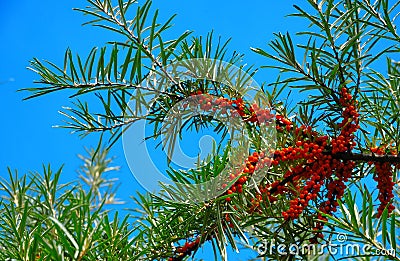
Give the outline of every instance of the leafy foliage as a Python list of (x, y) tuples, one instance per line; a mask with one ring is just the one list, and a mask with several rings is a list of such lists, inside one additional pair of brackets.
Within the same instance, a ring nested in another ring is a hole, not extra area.
[[(112, 191), (104, 190), (100, 187), (107, 186), (115, 186), (114, 181), (105, 179), (105, 173), (116, 168), (108, 165), (112, 162), (106, 158), (107, 150), (95, 155), (93, 149), (88, 157), (80, 156), (85, 163), (82, 169), (83, 175), (81, 182), (77, 181), (60, 185), (59, 180), (62, 173), (62, 167), (55, 171), (48, 166), (44, 166), (41, 174), (35, 172), (21, 177), (9, 170), (9, 178), (0, 182), (2, 195), (0, 225), (1, 249), (0, 256), (1, 260), (120, 260), (132, 256), (132, 241), (128, 239), (134, 232), (130, 225), (130, 215), (121, 218), (117, 211), (114, 215), (106, 209), (105, 205), (119, 203)], [(87, 183), (86, 187), (81, 183)]]

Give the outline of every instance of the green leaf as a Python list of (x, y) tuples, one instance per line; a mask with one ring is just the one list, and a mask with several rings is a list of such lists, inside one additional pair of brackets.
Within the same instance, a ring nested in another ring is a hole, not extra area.
[(66, 236), (73, 245), (77, 251), (80, 249), (80, 248), (74, 237), (69, 231), (59, 220), (55, 218), (50, 216), (49, 219), (65, 234), (62, 234), (62, 236)]
[(381, 218), (382, 228), (382, 243), (385, 248), (386, 246), (386, 242), (388, 241), (387, 232), (387, 223), (388, 213), (387, 209), (385, 209), (382, 214)]

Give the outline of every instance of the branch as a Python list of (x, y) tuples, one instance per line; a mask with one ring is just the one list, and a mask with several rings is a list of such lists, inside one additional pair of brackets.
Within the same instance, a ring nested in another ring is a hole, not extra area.
[[(367, 161), (378, 162), (399, 163), (400, 163), (400, 159), (399, 155), (390, 155), (386, 154), (386, 155), (369, 154), (355, 153), (349, 152), (346, 152), (342, 153), (336, 153), (331, 155), (335, 159), (348, 160), (369, 162)], [(298, 173), (294, 173), (291, 175), (285, 178), (279, 182), (279, 186), (282, 186), (286, 184), (291, 181), (294, 177), (299, 175), (303, 173), (304, 172), (300, 172)], [(270, 189), (269, 192), (272, 194), (276, 192), (278, 188), (278, 186)]]
[(173, 84), (178, 84), (178, 81), (172, 76), (168, 73), (161, 62), (156, 58), (147, 45), (144, 44), (138, 36), (133, 33), (124, 21), (119, 21), (121, 20), (117, 18), (115, 14), (106, 10), (100, 10), (102, 11), (119, 26), (122, 30), (126, 32), (128, 37), (139, 46), (141, 47), (144, 52), (153, 62), (166, 76)]

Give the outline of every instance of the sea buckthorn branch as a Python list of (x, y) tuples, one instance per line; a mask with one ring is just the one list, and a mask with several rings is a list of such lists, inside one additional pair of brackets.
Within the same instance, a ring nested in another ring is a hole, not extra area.
[[(226, 195), (230, 195), (234, 193), (242, 193), (243, 191), (243, 185), (246, 183), (248, 179), (254, 172), (258, 168), (265, 166), (266, 163), (267, 165), (269, 159), (264, 157), (264, 153), (263, 152), (259, 153), (258, 152), (254, 152), (253, 154), (249, 156), (245, 162), (244, 167), (242, 170), (235, 173), (232, 173), (229, 177), (230, 181), (232, 181), (236, 179), (235, 183), (225, 192)], [(224, 199), (228, 202), (232, 201), (230, 197), (228, 197)], [(261, 166), (256, 163), (258, 163), (260, 158), (262, 159), (261, 161), (262, 165)], [(228, 186), (226, 183), (221, 186), (225, 189)]]
[[(226, 113), (230, 106), (235, 109), (232, 114), (236, 116), (240, 116), (245, 122), (249, 123), (262, 124), (260, 123), (269, 124), (273, 118), (276, 123), (276, 127), (278, 131), (288, 131), (292, 129), (293, 125), (291, 121), (280, 115), (274, 116), (269, 109), (261, 109), (257, 104), (253, 104), (247, 107), (242, 99), (230, 99), (222, 97), (216, 98), (200, 91), (191, 94), (197, 98), (188, 103), (184, 103), (182, 107), (186, 108), (189, 106), (199, 106), (202, 111), (216, 111), (216, 106), (223, 111), (221, 113)], [(243, 168), (230, 175), (228, 179), (232, 182), (235, 181), (223, 195), (229, 195), (243, 193), (243, 186), (257, 169), (271, 164), (271, 159), (266, 156), (264, 152), (253, 152), (246, 160)], [(189, 240), (183, 247), (177, 248), (179, 253), (176, 254), (172, 257), (168, 260), (181, 260), (190, 254), (194, 248), (199, 247), (199, 244), (189, 243)], [(225, 214), (225, 221), (222, 226), (227, 229), (234, 227), (229, 214)], [(229, 204), (233, 198), (226, 196), (225, 201)], [(226, 183), (221, 186), (225, 189), (229, 185)], [(233, 209), (237, 209), (237, 205), (233, 205)], [(275, 197), (271, 196), (271, 200)]]
[[(386, 207), (389, 215), (395, 208), (392, 202), (393, 197), (394, 199), (393, 188), (396, 182), (393, 182), (393, 167), (391, 163), (387, 162), (377, 162), (371, 161), (367, 163), (371, 164), (370, 165), (374, 164), (375, 170), (374, 180), (378, 183), (377, 187), (379, 191), (379, 195), (378, 198), (381, 204), (378, 208), (378, 217), (382, 215), (382, 214)], [(383, 147), (375, 147), (371, 148), (371, 152), (377, 155), (384, 155), (385, 151)], [(396, 164), (395, 167), (400, 168), (400, 164)], [(389, 153), (395, 154), (397, 151), (392, 151)]]
[[(191, 93), (192, 99), (188, 102), (184, 102), (182, 106), (185, 109), (190, 106), (197, 106), (202, 110), (206, 112), (220, 110), (222, 114), (229, 115), (227, 110), (233, 110), (229, 113), (234, 116), (240, 116), (245, 123), (252, 124), (261, 124), (259, 123), (270, 124), (275, 117), (269, 109), (262, 109), (256, 104), (252, 104), (251, 106), (247, 106), (241, 98), (235, 99), (230, 99), (223, 97), (216, 97), (208, 94), (204, 94), (201, 90)], [(224, 196), (236, 193), (243, 193), (243, 185), (247, 182), (249, 177), (259, 168), (263, 168), (271, 163), (271, 159), (265, 156), (264, 152), (253, 152), (246, 160), (242, 168), (230, 174), (228, 183), (224, 183), (221, 188), (226, 189), (229, 183), (234, 182), (224, 194)], [(173, 255), (167, 259), (170, 261), (175, 261), (182, 260), (200, 247), (201, 244), (214, 238), (210, 235), (201, 242), (201, 236), (199, 236), (194, 240), (185, 242), (183, 246), (176, 248)], [(226, 229), (234, 227), (229, 214), (225, 214), (225, 219), (222, 225)], [(233, 199), (230, 197), (226, 197), (225, 200), (228, 204)], [(232, 206), (237, 209), (236, 205)], [(283, 122), (287, 123), (284, 119)]]
[(201, 245), (202, 244), (215, 238), (215, 234), (208, 232), (214, 230), (218, 227), (216, 226), (218, 225), (214, 224), (211, 226), (205, 231), (193, 236), (190, 240), (188, 239), (183, 245), (179, 247), (175, 247), (172, 256), (167, 259), (169, 261), (180, 261), (189, 256), (197, 250)]
[(199, 106), (199, 108), (205, 112), (221, 110), (221, 114), (228, 114), (228, 110), (232, 110), (230, 111), (231, 116), (239, 116), (247, 123), (263, 123), (267, 124), (273, 120), (275, 116), (269, 109), (264, 109), (260, 108), (257, 104), (253, 104), (248, 107), (242, 98), (234, 98), (229, 99), (225, 97), (216, 97), (214, 96), (199, 90), (190, 94), (194, 98), (189, 101), (184, 103), (182, 107), (186, 108), (189, 106)]
[(393, 182), (393, 174), (392, 166), (388, 163), (375, 163), (375, 174), (374, 180), (378, 183), (377, 187), (379, 191), (379, 195), (378, 198), (381, 203), (378, 208), (378, 216), (379, 218), (387, 207), (389, 215), (395, 208), (392, 202), (393, 198), (394, 198), (393, 189), (395, 182)]
[[(322, 136), (311, 130), (310, 126), (302, 126), (296, 129), (296, 134), (307, 131), (309, 135), (298, 135), (295, 143), (296, 147), (292, 147), (284, 148), (275, 152), (276, 157), (274, 158), (273, 165), (277, 165), (287, 161), (291, 161), (292, 165), (290, 170), (285, 173), (281, 181), (278, 180), (271, 184), (270, 194), (272, 192), (277, 195), (281, 195), (289, 189), (288, 183), (292, 183), (292, 194), (298, 192), (296, 197), (289, 200), (289, 209), (282, 212), (282, 217), (286, 220), (296, 220), (308, 205), (311, 200), (315, 200), (320, 193), (321, 187), (325, 185), (327, 191), (326, 196), (327, 200), (319, 205), (319, 209), (324, 213), (329, 214), (336, 211), (337, 201), (343, 196), (345, 187), (345, 182), (351, 177), (352, 171), (355, 165), (353, 161), (333, 159), (332, 155), (352, 150), (356, 145), (354, 133), (358, 128), (358, 115), (355, 105), (356, 103), (348, 92), (347, 88), (341, 88), (339, 103), (343, 107), (342, 116), (342, 120), (338, 125), (340, 132), (338, 136), (330, 139), (326, 136)], [(323, 226), (323, 222), (317, 222), (315, 230), (320, 231)], [(318, 237), (323, 237), (322, 233), (318, 232), (311, 240), (316, 242)], [(318, 218), (324, 221), (324, 218), (319, 213)]]
[[(371, 161), (375, 166), (375, 180), (378, 180), (379, 197), (381, 204), (378, 209), (378, 216), (380, 216), (385, 208), (388, 208), (389, 215), (395, 207), (390, 203), (393, 196), (393, 187), (395, 183), (392, 181), (393, 163), (399, 166), (399, 160), (396, 150), (390, 155), (380, 156), (384, 154), (376, 150), (371, 155), (355, 154), (351, 152), (356, 145), (354, 133), (358, 130), (358, 119), (359, 115), (356, 110), (356, 102), (346, 88), (342, 88), (340, 92), (340, 104), (343, 108), (342, 116), (343, 120), (337, 125), (340, 129), (340, 134), (329, 141), (323, 135), (315, 139), (323, 139), (323, 144), (311, 144), (313, 148), (308, 148), (304, 151), (300, 150), (305, 148), (302, 139), (304, 135), (297, 136), (301, 139), (296, 142), (296, 148), (289, 147), (276, 151), (273, 164), (277, 165), (289, 160), (293, 162), (292, 169), (285, 173), (282, 180), (278, 180), (271, 184), (268, 196), (272, 194), (281, 195), (289, 190), (287, 184), (291, 184), (294, 191), (299, 191), (299, 197), (290, 200), (290, 205), (288, 210), (281, 213), (285, 220), (291, 219), (292, 220), (297, 219), (302, 212), (308, 205), (310, 200), (315, 199), (320, 191), (321, 186), (325, 183), (327, 192), (325, 196), (326, 200), (319, 204), (319, 209), (322, 213), (331, 214), (337, 210), (338, 202), (344, 194), (346, 186), (345, 182), (349, 180), (356, 165), (354, 160)], [(322, 214), (318, 214), (318, 221), (314, 229), (316, 232), (316, 236), (310, 239), (311, 242), (317, 242), (317, 238), (322, 238), (323, 234), (320, 232), (326, 219)], [(298, 181), (300, 179), (304, 180), (303, 186), (299, 186)], [(295, 161), (303, 157), (303, 161), (297, 165)], [(302, 157), (298, 157), (298, 153), (303, 153)], [(312, 136), (317, 136), (315, 132)], [(374, 159), (380, 159), (375, 162)]]
[[(276, 130), (283, 135), (294, 135), (294, 144), (275, 150), (272, 158), (266, 157), (264, 152), (253, 152), (247, 159), (242, 169), (229, 176), (230, 182), (236, 180), (223, 195), (244, 194), (244, 186), (253, 173), (259, 168), (271, 164), (277, 166), (286, 163), (289, 167), (282, 178), (271, 183), (259, 186), (258, 190), (246, 213), (262, 212), (259, 208), (261, 203), (268, 199), (269, 204), (277, 201), (279, 196), (289, 199), (289, 208), (282, 212), (282, 218), (286, 221), (297, 219), (313, 200), (320, 212), (316, 216), (318, 220), (313, 228), (314, 236), (310, 238), (310, 242), (317, 243), (319, 238), (323, 238), (322, 230), (327, 219), (320, 213), (331, 214), (337, 210), (339, 200), (343, 197), (346, 187), (346, 183), (351, 177), (357, 161), (370, 162), (375, 165), (376, 175), (375, 179), (378, 181), (379, 197), (381, 204), (378, 209), (378, 215), (382, 214), (383, 210), (387, 207), (389, 213), (395, 208), (390, 202), (393, 197), (392, 164), (400, 166), (398, 154), (394, 153), (390, 155), (374, 151), (370, 154), (353, 153), (352, 151), (356, 145), (354, 133), (359, 129), (359, 115), (356, 109), (357, 103), (345, 87), (341, 87), (339, 103), (342, 108), (342, 119), (337, 125), (340, 131), (338, 137), (329, 137), (312, 130), (312, 126), (304, 126), (296, 127), (294, 123), (282, 115), (272, 113), (267, 109), (261, 109), (255, 104), (247, 106), (242, 99), (215, 98), (211, 96), (202, 95), (199, 101), (200, 107), (204, 111), (215, 110), (215, 105), (223, 109), (231, 106), (237, 111), (232, 114), (241, 117), (245, 122), (258, 124), (271, 122), (274, 118), (276, 125)], [(229, 214), (225, 214), (225, 220), (224, 227), (234, 227)], [(324, 193), (325, 201), (318, 203), (317, 196)], [(225, 200), (228, 204), (232, 204), (232, 197), (226, 197)], [(185, 248), (190, 255), (191, 250), (190, 245)], [(223, 184), (224, 190), (229, 184)], [(195, 94), (203, 94), (201, 91)], [(258, 165), (261, 160), (262, 164)], [(237, 209), (236, 205), (232, 206)]]
[[(262, 153), (255, 152), (249, 156), (246, 161), (243, 169), (235, 173), (230, 175), (229, 178), (231, 181), (236, 180), (234, 184), (223, 194), (226, 195), (230, 195), (234, 193), (243, 193), (243, 185), (247, 182), (248, 178), (253, 174), (256, 169), (264, 165), (258, 165), (260, 155), (263, 156), (265, 155)], [(186, 257), (191, 255), (192, 252), (199, 248), (201, 244), (213, 239), (213, 235), (208, 235), (206, 238), (205, 235), (199, 235), (196, 239), (191, 241), (187, 240), (183, 246), (177, 247), (174, 252), (173, 256), (168, 258), (168, 261), (178, 261), (182, 260)], [(223, 227), (224, 229), (233, 228), (234, 225), (229, 214), (227, 212), (224, 217)], [(232, 197), (226, 197), (225, 200), (229, 205), (231, 203)], [(225, 188), (228, 186), (225, 182), (221, 187)], [(264, 161), (265, 165), (268, 160), (267, 156)], [(234, 205), (233, 208), (237, 210), (237, 206)], [(202, 237), (205, 240), (201, 241)], [(263, 162), (263, 160), (260, 161)]]
[[(274, 182), (260, 189), (261, 193), (265, 193), (271, 203), (277, 200), (276, 196), (286, 194), (292, 195), (297, 193), (297, 197), (290, 199), (288, 210), (282, 212), (282, 217), (286, 220), (293, 220), (298, 218), (311, 200), (315, 200), (321, 191), (321, 187), (325, 185), (326, 189), (326, 201), (320, 203), (318, 208), (322, 213), (331, 214), (337, 210), (338, 202), (344, 194), (346, 183), (351, 177), (355, 165), (355, 160), (364, 160), (377, 158), (375, 154), (365, 158), (358, 154), (350, 153), (356, 145), (354, 133), (358, 130), (358, 119), (359, 115), (356, 110), (356, 102), (346, 88), (342, 88), (340, 92), (340, 103), (343, 108), (342, 115), (343, 119), (338, 125), (340, 132), (338, 136), (330, 139), (326, 136), (322, 136), (312, 130), (310, 126), (301, 126), (295, 130), (297, 140), (294, 147), (290, 146), (275, 151), (272, 164), (276, 166), (285, 162), (292, 163), (290, 169), (283, 174), (283, 179)], [(390, 162), (380, 168), (376, 167), (378, 173), (386, 173), (384, 185), (379, 185), (381, 205), (378, 210), (379, 216), (393, 196), (392, 190), (394, 184), (389, 173), (388, 166)], [(294, 127), (291, 121), (278, 114), (276, 118), (278, 132), (292, 131)], [(318, 221), (315, 227), (316, 235), (309, 240), (316, 243), (318, 238), (323, 238), (321, 231), (326, 218), (318, 213)], [(256, 195), (256, 199), (252, 200), (253, 206), (249, 208), (249, 213), (256, 211), (264, 195)], [(392, 155), (387, 157), (396, 162), (398, 156)], [(393, 207), (389, 205), (387, 210), (392, 211)]]
[(182, 260), (186, 257), (191, 255), (193, 251), (197, 250), (200, 244), (201, 236), (199, 236), (194, 239), (195, 240), (190, 241), (186, 241), (184, 245), (180, 247), (177, 247), (175, 251), (173, 256), (168, 258), (168, 261), (178, 261)]

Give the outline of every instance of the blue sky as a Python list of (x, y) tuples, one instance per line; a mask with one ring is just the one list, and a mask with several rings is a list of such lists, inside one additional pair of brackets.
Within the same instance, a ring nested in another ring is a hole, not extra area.
[[(15, 91), (22, 88), (35, 86), (33, 82), (39, 77), (26, 68), (33, 57), (61, 64), (66, 48), (70, 47), (73, 51), (85, 56), (93, 46), (103, 46), (105, 42), (115, 39), (115, 35), (100, 29), (80, 25), (88, 19), (80, 13), (72, 10), (72, 8), (85, 6), (87, 1), (56, 1), (44, 0), (35, 2), (29, 1), (0, 1), (0, 33), (2, 40), (0, 44), (3, 63), (0, 66), (0, 106), (4, 128), (0, 129), (3, 149), (0, 153), (0, 169), (4, 173), (7, 166), (18, 169), (22, 172), (41, 169), (42, 163), (50, 163), (56, 166), (66, 163), (65, 170), (74, 176), (73, 172), (80, 162), (75, 155), (83, 152), (83, 146), (94, 146), (96, 139), (87, 138), (82, 140), (76, 135), (70, 135), (67, 130), (52, 128), (53, 125), (62, 124), (63, 117), (57, 112), (63, 106), (70, 105), (66, 95), (54, 94), (27, 101), (21, 101), (28, 93)], [(267, 42), (272, 39), (272, 32), (291, 30), (295, 31), (300, 19), (283, 17), (293, 10), (291, 3), (298, 3), (302, 1), (290, 1), (271, 3), (264, 1), (253, 1), (249, 4), (245, 4), (241, 1), (184, 1), (172, 0), (170, 1), (154, 1), (153, 6), (160, 9), (161, 17), (166, 18), (175, 13), (178, 15), (171, 33), (178, 34), (186, 30), (192, 30), (194, 35), (205, 35), (211, 30), (226, 39), (232, 37), (229, 47), (231, 51), (235, 50), (246, 55), (245, 62), (249, 64), (263, 65), (265, 59), (251, 52), (250, 47), (265, 47)], [(123, 175), (129, 172), (125, 167), (123, 152), (119, 142), (111, 153), (117, 157), (116, 161), (122, 168)], [(254, 78), (259, 82), (275, 80), (276, 72), (261, 70)]]
[[(3, 127), (0, 131), (2, 149), (0, 151), (0, 176), (7, 177), (6, 168), (18, 169), (21, 174), (30, 171), (40, 171), (43, 163), (51, 163), (54, 169), (65, 163), (63, 181), (68, 181), (77, 177), (76, 170), (81, 163), (76, 155), (84, 152), (84, 147), (96, 146), (96, 137), (81, 139), (76, 135), (71, 135), (66, 129), (56, 129), (51, 126), (62, 123), (63, 118), (57, 111), (70, 103), (65, 94), (54, 94), (27, 101), (21, 101), (28, 93), (15, 92), (19, 89), (34, 86), (33, 81), (38, 79), (37, 75), (27, 70), (28, 61), (35, 57), (61, 64), (65, 51), (68, 47), (84, 56), (95, 46), (103, 46), (105, 42), (114, 40), (116, 36), (101, 29), (80, 25), (88, 19), (71, 8), (85, 6), (87, 1), (60, 1), (48, 0), (34, 1), (22, 0), (18, 1), (0, 0), (0, 46), (2, 62), (0, 66), (0, 108)], [(231, 51), (235, 50), (246, 55), (244, 62), (261, 66), (265, 62), (263, 58), (251, 52), (249, 47), (265, 47), (267, 42), (273, 39), (273, 32), (297, 31), (305, 25), (297, 18), (285, 18), (284, 16), (293, 11), (292, 4), (304, 5), (306, 1), (273, 1), (257, 0), (249, 2), (234, 0), (229, 1), (193, 0), (189, 1), (179, 0), (155, 0), (153, 6), (160, 9), (160, 16), (165, 19), (176, 12), (175, 27), (171, 29), (171, 34), (179, 34), (187, 30), (192, 30), (194, 35), (205, 35), (212, 29), (216, 36), (220, 35), (225, 39), (232, 37), (232, 41), (229, 47)], [(121, 141), (112, 148), (111, 155), (116, 157), (115, 164), (122, 167), (120, 172), (115, 174), (122, 182), (119, 192), (119, 197), (126, 200), (141, 189), (132, 175), (125, 161)], [(263, 70), (254, 77), (259, 83), (273, 81), (277, 73)]]

